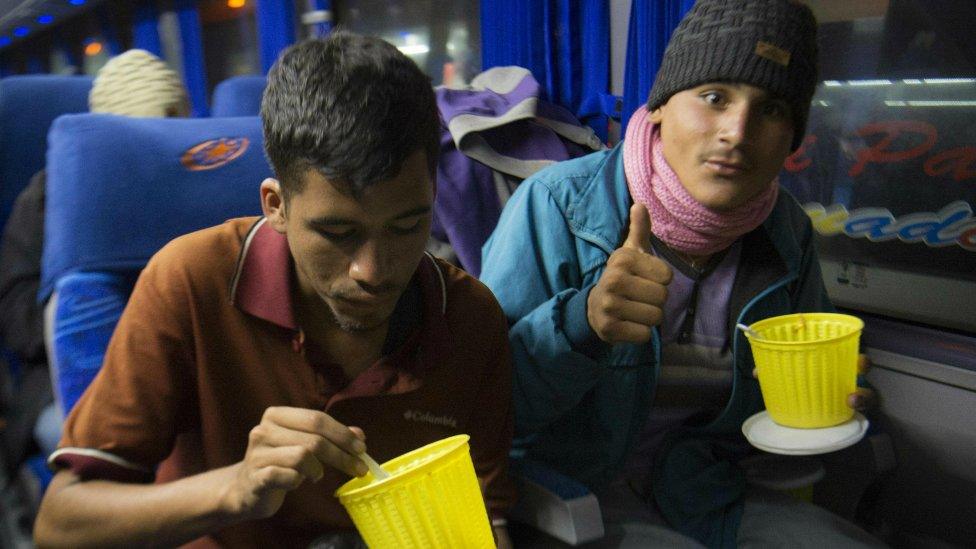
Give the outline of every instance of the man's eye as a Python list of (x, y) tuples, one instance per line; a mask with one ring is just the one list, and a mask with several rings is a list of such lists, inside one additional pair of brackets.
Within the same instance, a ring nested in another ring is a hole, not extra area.
[(343, 231), (330, 231), (320, 230), (319, 233), (325, 238), (332, 241), (344, 241), (350, 239), (355, 233), (354, 229), (350, 229)]
[(391, 231), (395, 233), (395, 234), (404, 235), (412, 233), (418, 230), (422, 224), (423, 218), (419, 218), (412, 223), (405, 226), (397, 225), (391, 225)]
[(707, 103), (711, 105), (720, 105), (724, 103), (724, 96), (717, 92), (707, 92), (701, 95), (703, 100)]

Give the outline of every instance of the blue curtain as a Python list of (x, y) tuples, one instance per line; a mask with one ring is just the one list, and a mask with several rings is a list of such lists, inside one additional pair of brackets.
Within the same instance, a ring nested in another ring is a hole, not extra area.
[(499, 66), (516, 65), (529, 69), (545, 90), (548, 99), (567, 108), (592, 127), (602, 139), (606, 141), (607, 119), (604, 109), (609, 88), (609, 53), (610, 47), (609, 0), (481, 0), (482, 58), (483, 69)]
[(184, 82), (187, 88), (191, 104), (192, 115), (198, 117), (206, 117), (209, 113), (207, 98), (207, 87), (202, 40), (202, 30), (198, 12), (194, 0), (174, 0), (173, 6), (177, 14), (179, 25), (182, 45)]
[(683, 16), (694, 5), (694, 0), (633, 0), (630, 15), (627, 47), (624, 86), (624, 102), (621, 116), (622, 124), (622, 136), (626, 130), (626, 124), (633, 112), (646, 101), (672, 32), (677, 26)]
[(259, 54), (263, 72), (267, 73), (282, 50), (295, 42), (293, 1), (271, 0), (260, 0), (256, 1), (255, 13), (259, 46)]
[(158, 19), (156, 11), (151, 0), (144, 0), (136, 6), (134, 27), (133, 28), (133, 47), (148, 51), (159, 57), (163, 57), (162, 47), (158, 27)]

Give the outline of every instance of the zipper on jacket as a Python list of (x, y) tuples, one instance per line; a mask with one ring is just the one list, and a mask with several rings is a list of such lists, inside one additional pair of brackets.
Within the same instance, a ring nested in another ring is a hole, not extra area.
[[(624, 447), (625, 451), (621, 455), (614, 468), (608, 470), (611, 471), (621, 471), (630, 455), (632, 450), (635, 437), (639, 436), (643, 430), (654, 401), (656, 394), (658, 379), (660, 374), (661, 362), (661, 350), (659, 328), (655, 326), (652, 329), (652, 335), (651, 342), (655, 361), (653, 367), (653, 373), (650, 385), (650, 393), (648, 397), (649, 406), (641, 411), (642, 417), (637, 416), (637, 409), (632, 417), (629, 426), (629, 432), (626, 439)], [(612, 478), (607, 478), (606, 481), (612, 481)]]
[[(736, 397), (739, 386), (739, 374), (751, 376), (751, 372), (744, 373), (736, 371), (741, 369), (738, 358), (738, 351), (740, 338), (742, 335), (740, 330), (733, 330), (732, 337), (733, 384), (731, 393), (724, 409), (710, 422), (702, 428), (707, 429), (712, 427), (724, 419)], [(748, 311), (757, 303), (773, 292), (790, 283), (798, 278), (798, 274), (791, 272), (790, 274), (771, 285), (751, 299), (741, 310), (737, 319), (737, 323), (741, 323)]]

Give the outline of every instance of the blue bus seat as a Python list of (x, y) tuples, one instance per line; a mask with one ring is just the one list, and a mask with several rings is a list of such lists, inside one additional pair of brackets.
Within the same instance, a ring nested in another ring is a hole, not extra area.
[(259, 116), (262, 97), (267, 81), (265, 76), (235, 76), (220, 82), (215, 88), (213, 93), (211, 117)]
[(133, 118), (102, 114), (79, 114), (59, 117), (51, 128), (47, 162), (48, 174), (40, 300), (47, 300), (46, 335), (55, 394), (63, 415), (67, 414), (100, 368), (106, 347), (138, 275), (153, 254), (173, 238), (232, 218), (260, 213), (259, 184), (272, 173), (263, 155), (261, 124), (258, 117), (187, 119)]
[[(0, 235), (3, 230), (16, 200), (35, 173), (44, 168), (48, 131), (54, 119), (62, 114), (88, 111), (88, 97), (93, 78), (85, 76), (28, 75), (24, 76), (12, 76), (0, 79)], [(4, 499), (12, 517), (19, 512), (17, 507), (23, 503), (24, 518), (33, 516), (50, 476), (33, 466), (39, 461), (43, 462), (46, 456), (39, 455), (28, 458), (28, 462), (7, 464), (4, 474), (12, 474), (18, 466), (22, 472), (2, 481), (3, 489), (0, 499)], [(36, 379), (24, 379), (28, 375), (16, 354), (4, 348), (0, 341), (0, 369), (4, 378), (4, 389), (12, 394), (23, 391), (31, 395), (30, 386), (35, 385)], [(17, 497), (10, 499), (17, 489), (28, 485), (34, 487), (26, 491), (25, 499)], [(38, 430), (39, 425), (33, 425), (34, 433), (50, 434), (43, 429)]]
[(134, 287), (135, 273), (95, 272), (72, 272), (58, 279), (50, 303), (49, 312), (53, 334), (51, 361), (52, 386), (58, 398), (58, 408), (66, 416), (100, 369), (107, 344), (124, 309), (129, 295)]
[(17, 197), (35, 173), (44, 167), (48, 131), (54, 119), (63, 114), (84, 112), (88, 111), (88, 96), (92, 83), (92, 77), (83, 76), (28, 75), (24, 76), (12, 76), (0, 79), (0, 230), (2, 230)]

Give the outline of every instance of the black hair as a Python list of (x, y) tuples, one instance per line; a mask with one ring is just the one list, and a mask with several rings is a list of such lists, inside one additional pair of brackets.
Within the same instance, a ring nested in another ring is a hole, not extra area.
[(436, 169), (441, 123), (430, 78), (411, 60), (392, 45), (380, 39), (337, 30), (326, 39), (310, 39), (291, 46), (283, 52), (270, 71), (261, 106), (265, 151), (279, 181), (286, 199), (302, 190), (304, 174), (310, 169), (316, 170), (329, 180), (346, 186), (356, 195), (368, 185), (394, 177), (409, 156), (418, 150), (425, 150), (432, 179)]

